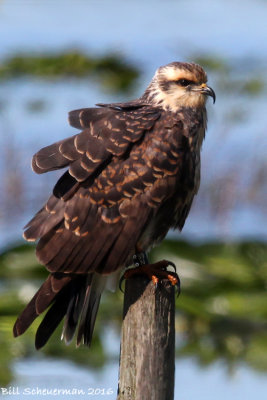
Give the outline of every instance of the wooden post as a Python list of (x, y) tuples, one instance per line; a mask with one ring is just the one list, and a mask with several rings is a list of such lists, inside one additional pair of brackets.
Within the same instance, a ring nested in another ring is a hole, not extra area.
[(122, 332), (121, 336), (120, 369), (118, 392), (117, 400), (172, 400), (174, 396), (175, 345), (175, 329), (174, 325), (175, 303), (175, 288), (167, 281), (164, 280), (156, 289), (152, 281), (148, 283), (146, 278), (142, 276), (137, 276), (126, 281), (125, 288)]

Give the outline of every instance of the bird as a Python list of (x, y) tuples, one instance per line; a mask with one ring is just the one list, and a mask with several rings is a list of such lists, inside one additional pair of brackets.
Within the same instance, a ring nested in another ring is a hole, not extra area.
[[(49, 273), (48, 277), (16, 320), (13, 331), (15, 337), (22, 335), (38, 316), (48, 309), (36, 332), (35, 347), (39, 349), (44, 346), (59, 324), (64, 319), (62, 338), (66, 344), (70, 343), (77, 331), (76, 343), (90, 346), (102, 292), (112, 280), (118, 281), (121, 271), (135, 263), (138, 267), (148, 265), (147, 252), (164, 239), (170, 229), (182, 230), (200, 183), (200, 152), (207, 125), (206, 101), (209, 95), (215, 101), (215, 92), (207, 83), (207, 76), (203, 68), (197, 63), (176, 61), (158, 68), (150, 83), (140, 98), (122, 103), (98, 103), (95, 107), (79, 109), (69, 112), (69, 124), (81, 132), (41, 149), (32, 157), (32, 170), (38, 174), (65, 168), (66, 170), (57, 182), (47, 202), (25, 227), (24, 238), (28, 241), (37, 241), (36, 250), (37, 259), (45, 266)], [(155, 263), (150, 274), (156, 281), (164, 275), (167, 263)], [(177, 282), (175, 274), (167, 275), (173, 278), (173, 283)]]

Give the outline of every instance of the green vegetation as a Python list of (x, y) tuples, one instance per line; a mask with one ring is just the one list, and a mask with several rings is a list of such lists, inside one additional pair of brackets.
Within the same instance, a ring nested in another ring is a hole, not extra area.
[[(175, 262), (182, 282), (182, 292), (176, 303), (176, 309), (177, 357), (193, 357), (202, 365), (208, 365), (217, 360), (224, 360), (230, 371), (237, 362), (245, 362), (251, 367), (260, 371), (267, 371), (266, 353), (267, 347), (267, 309), (266, 300), (267, 260), (267, 245), (262, 243), (246, 243), (234, 244), (212, 243), (197, 246), (186, 242), (166, 240), (162, 245), (154, 250), (151, 256), (151, 260), (169, 259)], [(37, 264), (33, 246), (21, 245), (4, 252), (0, 257), (0, 328), (1, 364), (6, 366), (0, 370), (0, 383), (5, 386), (12, 380), (11, 367), (13, 361), (19, 358), (36, 355), (34, 347), (34, 334), (41, 318), (36, 321), (22, 337), (14, 339), (12, 335), (12, 327), (16, 317), (47, 275), (45, 268)], [(123, 295), (118, 289), (115, 293), (105, 292), (98, 316), (93, 343), (90, 349), (76, 348), (74, 343), (67, 347), (60, 340), (61, 327), (56, 331), (42, 352), (52, 357), (62, 357), (87, 366), (97, 368), (102, 367), (107, 359), (103, 338), (103, 330), (108, 325), (112, 325), (116, 328), (119, 336), (121, 321)]]
[(267, 360), (261, 355), (265, 353), (267, 345), (267, 316), (266, 293), (267, 267), (267, 245), (262, 243), (221, 244), (213, 243), (196, 246), (181, 242), (167, 241), (155, 252), (156, 258), (163, 257), (175, 261), (182, 280), (182, 293), (177, 302), (177, 330), (182, 335), (183, 340), (177, 351), (178, 356), (194, 356), (202, 366), (222, 358), (230, 369), (239, 361), (245, 362), (256, 370), (267, 371)]
[(213, 80), (217, 81), (216, 85), (220, 92), (232, 93), (249, 96), (257, 96), (263, 93), (265, 89), (265, 80), (266, 70), (262, 73), (256, 72), (253, 70), (247, 71), (244, 76), (243, 66), (247, 64), (241, 60), (237, 63), (232, 63), (218, 56), (211, 55), (207, 54), (208, 55), (193, 55), (192, 58), (195, 62), (201, 65), (207, 72), (209, 76), (213, 76)]
[(94, 79), (99, 78), (104, 87), (111, 91), (122, 92), (130, 90), (135, 81), (139, 75), (139, 70), (120, 56), (115, 54), (111, 54), (98, 57), (89, 56), (75, 51), (71, 51), (59, 54), (22, 54), (13, 56), (3, 61), (0, 65), (0, 79), (5, 79), (16, 78), (26, 76), (31, 76), (46, 79), (65, 79), (70, 77), (79, 78), (83, 78), (90, 77)]
[(264, 88), (264, 83), (263, 79), (257, 78), (253, 78), (243, 83), (242, 91), (247, 94), (249, 94), (255, 96), (263, 92)]
[(226, 61), (222, 58), (210, 55), (203, 55), (199, 56), (195, 56), (193, 57), (194, 61), (195, 62), (202, 66), (205, 70), (213, 71), (222, 73), (223, 72), (229, 72), (229, 66), (228, 66)]

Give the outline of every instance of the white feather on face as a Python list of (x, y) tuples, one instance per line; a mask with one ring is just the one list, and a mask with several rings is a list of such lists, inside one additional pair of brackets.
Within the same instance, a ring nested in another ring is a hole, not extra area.
[[(161, 105), (164, 109), (168, 109), (174, 112), (178, 111), (180, 107), (191, 107), (195, 108), (204, 107), (206, 102), (206, 95), (201, 92), (201, 89), (206, 86), (207, 78), (206, 74), (202, 68), (199, 65), (191, 63), (180, 63), (172, 63), (162, 67), (157, 70), (153, 79), (148, 88), (148, 95), (154, 104)], [(182, 80), (188, 81), (188, 85), (183, 86), (181, 83)]]

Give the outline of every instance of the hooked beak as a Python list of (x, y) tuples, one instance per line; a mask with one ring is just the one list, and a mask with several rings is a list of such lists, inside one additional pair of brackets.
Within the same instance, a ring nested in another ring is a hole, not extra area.
[(214, 104), (216, 100), (216, 96), (214, 91), (211, 87), (207, 86), (204, 82), (204, 84), (202, 84), (199, 90), (199, 91), (205, 95), (210, 96), (213, 98), (213, 104)]

